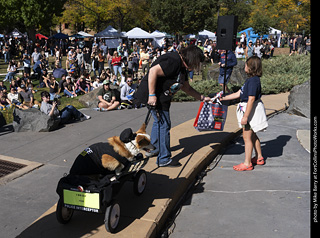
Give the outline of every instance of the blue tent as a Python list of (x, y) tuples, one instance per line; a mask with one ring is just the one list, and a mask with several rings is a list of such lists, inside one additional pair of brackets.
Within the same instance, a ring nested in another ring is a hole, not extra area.
[(67, 35), (62, 33), (58, 33), (48, 38), (59, 39), (67, 39), (70, 37)]
[[(238, 34), (245, 33), (246, 33), (247, 41), (247, 46), (249, 42), (251, 39), (253, 43), (255, 43), (258, 37), (259, 39), (260, 37), (260, 36), (254, 32), (253, 28), (251, 27), (248, 28), (244, 30), (239, 32)], [(262, 39), (264, 39), (268, 38), (268, 35), (264, 35), (263, 34)]]

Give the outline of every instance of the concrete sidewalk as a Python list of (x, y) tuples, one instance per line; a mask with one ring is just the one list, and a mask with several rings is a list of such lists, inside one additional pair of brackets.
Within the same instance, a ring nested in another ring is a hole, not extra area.
[[(20, 237), (131, 237), (155, 237), (159, 232), (169, 215), (180, 198), (195, 178), (197, 174), (201, 171), (208, 165), (223, 146), (241, 132), (238, 127), (235, 110), (236, 106), (229, 106), (227, 119), (224, 130), (220, 132), (197, 132), (193, 127), (193, 123), (194, 119), (189, 120), (175, 127), (171, 130), (171, 144), (173, 159), (179, 160), (183, 166), (178, 168), (158, 168), (155, 162), (156, 158), (151, 158), (149, 162), (144, 169), (148, 172), (148, 182), (146, 190), (142, 196), (136, 197), (132, 191), (132, 184), (128, 183), (124, 186), (118, 197), (121, 208), (121, 217), (118, 232), (115, 234), (110, 234), (106, 232), (103, 221), (105, 215), (99, 214), (76, 212), (75, 213), (70, 223), (66, 225), (61, 225), (56, 221), (55, 214), (55, 206), (52, 207), (21, 233)], [(267, 114), (283, 109), (287, 103), (288, 93), (275, 95), (263, 96), (262, 100), (264, 102)]]
[(183, 203), (177, 217), (169, 228), (170, 238), (209, 238), (213, 237), (224, 238), (234, 237), (239, 238), (278, 238), (289, 237), (293, 238), (310, 237), (310, 227), (311, 217), (310, 204), (311, 200), (310, 189), (310, 153), (306, 150), (302, 141), (297, 135), (297, 130), (309, 131), (309, 142), (310, 140), (310, 119), (286, 113), (281, 113), (271, 117), (268, 121), (269, 126), (266, 132), (258, 132), (261, 143), (262, 153), (267, 163), (263, 166), (255, 165), (253, 171), (245, 172), (238, 172), (233, 170), (232, 166), (243, 162), (245, 157), (243, 136), (240, 136), (227, 146), (209, 167), (204, 178), (198, 181), (196, 186), (192, 189)]

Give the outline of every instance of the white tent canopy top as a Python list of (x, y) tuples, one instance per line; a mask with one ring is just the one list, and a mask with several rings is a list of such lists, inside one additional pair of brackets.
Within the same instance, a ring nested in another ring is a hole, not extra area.
[(207, 30), (204, 30), (198, 33), (199, 36), (208, 36), (208, 38), (212, 40), (216, 40), (216, 34)]
[(141, 39), (154, 38), (154, 36), (145, 31), (138, 27), (136, 27), (132, 29), (126, 33), (126, 37), (128, 37), (130, 39)]
[(152, 36), (156, 38), (163, 38), (167, 35), (166, 34), (161, 32), (157, 30), (156, 30), (150, 34), (152, 35)]
[(79, 31), (77, 34), (81, 35), (85, 37), (93, 37), (93, 35), (91, 35), (83, 31)]

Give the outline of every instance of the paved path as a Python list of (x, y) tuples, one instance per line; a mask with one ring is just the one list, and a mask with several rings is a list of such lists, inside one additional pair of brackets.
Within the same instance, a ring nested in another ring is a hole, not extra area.
[[(103, 215), (84, 213), (77, 213), (69, 224), (65, 226), (59, 225), (55, 218), (55, 208), (54, 204), (58, 199), (55, 189), (57, 182), (62, 175), (68, 171), (78, 153), (88, 145), (96, 142), (105, 141), (109, 136), (119, 135), (124, 128), (138, 129), (144, 120), (146, 111), (137, 110), (101, 113), (90, 111), (91, 120), (66, 126), (58, 131), (47, 133), (11, 133), (2, 135), (1, 140), (0, 151), (5, 155), (39, 162), (44, 164), (44, 166), (1, 187), (0, 196), (0, 205), (4, 215), (0, 219), (5, 237), (13, 237), (21, 233), (21, 237), (77, 237), (86, 236), (103, 237), (107, 236), (103, 223)], [(171, 117), (174, 127), (171, 131), (171, 145), (174, 159), (178, 160), (184, 165), (179, 168), (157, 168), (155, 164), (155, 158), (151, 159), (145, 168), (148, 172), (148, 183), (145, 193), (139, 198), (133, 196), (131, 184), (125, 186), (119, 196), (119, 201), (123, 212), (121, 218), (118, 233), (112, 236), (119, 237), (153, 237), (159, 232), (175, 205), (199, 172), (213, 159), (223, 145), (235, 136), (239, 130), (237, 124), (235, 114), (235, 106), (230, 106), (224, 132), (198, 132), (191, 127), (200, 102), (191, 103), (173, 104), (171, 112)], [(281, 94), (262, 97), (268, 114), (285, 107), (288, 94)], [(27, 226), (36, 220), (32, 225)]]
[(195, 238), (208, 238), (215, 237), (224, 238), (233, 237), (242, 238), (297, 237), (310, 237), (310, 154), (300, 144), (296, 135), (297, 130), (310, 130), (310, 119), (283, 113), (275, 116), (269, 120), (269, 126), (267, 132), (257, 133), (261, 141), (263, 154), (267, 163), (263, 166), (255, 166), (254, 171), (244, 172), (233, 171), (232, 166), (244, 161), (244, 143), (242, 137), (238, 138), (235, 143), (227, 147), (220, 161), (214, 169), (210, 171), (200, 184), (196, 188), (193, 195), (186, 201), (176, 220), (174, 229), (170, 238)]

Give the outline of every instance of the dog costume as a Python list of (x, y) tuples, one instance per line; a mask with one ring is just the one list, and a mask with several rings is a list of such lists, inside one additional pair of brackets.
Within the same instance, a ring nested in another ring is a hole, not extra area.
[[(125, 167), (129, 162), (126, 158), (121, 156), (114, 151), (113, 147), (107, 142), (101, 142), (89, 146), (83, 151), (78, 156), (72, 166), (70, 170), (70, 174), (79, 175), (104, 174), (103, 175), (114, 173), (114, 171), (110, 171), (103, 167), (101, 159), (104, 154), (110, 155), (121, 163)], [(131, 146), (131, 141), (135, 139), (136, 133), (135, 135), (129, 127), (123, 131), (120, 135), (120, 140), (125, 143), (126, 147)]]

